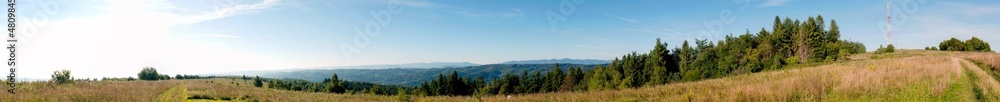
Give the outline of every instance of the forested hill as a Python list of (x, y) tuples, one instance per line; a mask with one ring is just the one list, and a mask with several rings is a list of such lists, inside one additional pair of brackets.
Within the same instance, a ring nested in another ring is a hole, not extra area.
[[(553, 68), (556, 64), (490, 64), (486, 65), (473, 66), (450, 68), (399, 68), (377, 69), (311, 69), (281, 72), (281, 71), (258, 73), (261, 77), (265, 77), (287, 79), (302, 79), (315, 82), (320, 82), (336, 73), (341, 80), (376, 83), (391, 85), (396, 85), (413, 86), (437, 77), (440, 74), (447, 74), (456, 71), (462, 76), (476, 77), (480, 76), (488, 80), (497, 78), (504, 74), (519, 74), (523, 72), (534, 72), (536, 71), (547, 72)], [(559, 64), (565, 67), (561, 68), (565, 70), (570, 67), (579, 67), (583, 69), (591, 69), (597, 65), (591, 64)]]
[[(748, 30), (743, 34), (735, 36), (730, 35), (718, 41), (696, 40), (691, 43), (683, 40), (677, 48), (669, 49), (667, 43), (656, 39), (650, 51), (627, 53), (608, 64), (594, 65), (555, 65), (545, 64), (523, 65), (517, 64), (511, 65), (505, 64), (487, 65), (458, 68), (444, 68), (421, 70), (408, 69), (366, 70), (336, 72), (342, 79), (387, 84), (420, 85), (410, 88), (410, 93), (422, 96), (449, 95), (498, 94), (502, 95), (564, 91), (590, 91), (626, 89), (680, 82), (694, 81), (760, 72), (767, 70), (781, 70), (790, 65), (853, 60), (845, 56), (853, 54), (864, 53), (864, 45), (858, 42), (840, 39), (839, 25), (833, 20), (826, 21), (822, 16), (810, 17), (804, 20), (792, 19), (787, 17), (783, 19), (776, 16), (770, 30), (762, 27), (755, 34)], [(310, 70), (270, 75), (279, 78), (297, 78), (315, 81), (330, 77), (335, 72), (322, 70)], [(336, 80), (326, 84), (338, 85)]]

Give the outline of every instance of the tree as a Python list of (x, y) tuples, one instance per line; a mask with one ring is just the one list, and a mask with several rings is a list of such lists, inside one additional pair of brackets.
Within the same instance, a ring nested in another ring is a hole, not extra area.
[(339, 79), (336, 73), (329, 79), (330, 81), (326, 83), (325, 88), (326, 92), (339, 93), (344, 93), (346, 89), (345, 89), (343, 81), (339, 80)]
[(895, 49), (893, 45), (891, 44), (889, 44), (887, 45), (885, 50), (887, 50), (884, 52), (894, 52)]
[(989, 44), (980, 39), (976, 37), (972, 37), (971, 39), (965, 41), (965, 43), (967, 51), (971, 51), (986, 52), (991, 52), (991, 50)]
[(71, 83), (73, 82), (73, 78), (71, 77), (70, 72), (69, 70), (58, 70), (54, 72), (51, 77), (52, 77), (52, 80), (58, 84)]
[(158, 78), (158, 80), (170, 80), (171, 79), (169, 75), (163, 74), (157, 76)]
[(173, 78), (178, 79), (185, 79), (182, 75), (178, 74)]
[(957, 39), (953, 37), (953, 38), (944, 41), (939, 44), (939, 49), (943, 51), (966, 51), (965, 46), (965, 45), (962, 41)]
[(253, 85), (256, 87), (262, 87), (263, 85), (263, 83), (259, 76), (255, 76), (253, 79)]
[(976, 37), (972, 37), (972, 38), (965, 41), (964, 42), (955, 38), (952, 38), (948, 40), (946, 40), (940, 43), (938, 48), (937, 49), (944, 51), (967, 51), (988, 52), (993, 52), (990, 48), (989, 44), (980, 39)]
[(383, 93), (383, 90), (381, 85), (379, 84), (375, 84), (375, 86), (372, 86), (374, 87), (368, 89), (367, 93), (372, 94), (379, 94)]
[(553, 69), (553, 70), (548, 72), (545, 76), (542, 86), (540, 90), (542, 92), (549, 92), (558, 90), (559, 86), (562, 82), (562, 78), (563, 80), (565, 76), (563, 72), (559, 67), (559, 66), (558, 62)]
[(582, 73), (577, 73), (578, 71), (578, 69), (574, 67), (570, 67), (568, 72), (570, 73), (566, 75), (563, 80), (562, 85), (559, 86), (558, 90), (561, 91), (567, 91), (572, 90), (572, 89), (579, 81), (580, 77), (577, 76), (581, 76)]
[(410, 97), (405, 88), (399, 87), (395, 90), (397, 90), (397, 100), (401, 101), (402, 102), (407, 102), (411, 101), (410, 98)]
[(156, 80), (160, 79), (160, 75), (155, 68), (151, 67), (146, 67), (142, 69), (138, 75), (138, 76), (140, 80)]

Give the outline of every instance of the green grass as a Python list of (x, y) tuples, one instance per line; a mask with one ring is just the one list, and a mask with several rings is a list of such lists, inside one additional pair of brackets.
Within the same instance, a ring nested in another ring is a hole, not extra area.
[(171, 102), (182, 101), (187, 99), (187, 91), (186, 87), (182, 82), (181, 85), (176, 86), (169, 89), (163, 92), (162, 94), (158, 95), (159, 100), (162, 102)]

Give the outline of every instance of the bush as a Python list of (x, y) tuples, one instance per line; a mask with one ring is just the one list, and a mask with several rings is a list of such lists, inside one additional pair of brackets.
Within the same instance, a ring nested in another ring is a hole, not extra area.
[(252, 84), (256, 87), (262, 87), (263, 83), (259, 76), (255, 76), (253, 79), (254, 83)]
[(156, 80), (160, 79), (160, 75), (159, 74), (156, 70), (155, 68), (150, 67), (146, 67), (142, 69), (138, 75), (139, 79), (142, 80)]
[(407, 93), (406, 89), (399, 87), (401, 88), (397, 88), (397, 100), (401, 102), (408, 102), (412, 101), (410, 97)]
[(52, 80), (58, 84), (71, 83), (73, 82), (72, 77), (70, 75), (70, 71), (66, 70), (56, 70), (52, 75)]
[(875, 52), (876, 53), (890, 53), (894, 52), (894, 46), (891, 44), (889, 44), (885, 47), (880, 46)]
[(952, 38), (948, 40), (946, 40), (940, 43), (938, 48), (936, 49), (939, 49), (943, 51), (969, 51), (988, 52), (992, 52), (988, 43), (976, 37), (972, 37), (971, 39), (964, 41), (959, 40), (955, 38)]

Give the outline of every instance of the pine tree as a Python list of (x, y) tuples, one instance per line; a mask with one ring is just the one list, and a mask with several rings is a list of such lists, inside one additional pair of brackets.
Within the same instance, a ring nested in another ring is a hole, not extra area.
[(263, 83), (259, 76), (255, 76), (253, 79), (253, 85), (256, 87), (262, 87)]

